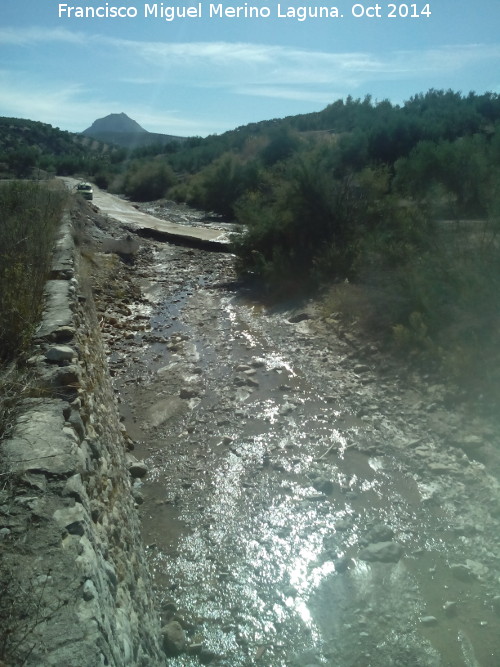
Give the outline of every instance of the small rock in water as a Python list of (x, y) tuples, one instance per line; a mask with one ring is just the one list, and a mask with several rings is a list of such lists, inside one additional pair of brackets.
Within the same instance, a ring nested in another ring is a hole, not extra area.
[(438, 624), (438, 621), (436, 617), (432, 616), (428, 615), (430, 616), (425, 616), (420, 619), (422, 625), (429, 626), (434, 626)]
[(351, 563), (351, 558), (347, 556), (344, 556), (344, 557), (334, 560), (335, 571), (341, 573), (345, 572), (348, 568)]
[(403, 554), (403, 548), (399, 543), (390, 541), (392, 542), (383, 542), (371, 544), (362, 550), (359, 556), (361, 560), (372, 562), (374, 561), (383, 562), (398, 562), (401, 558)]
[(178, 621), (172, 621), (163, 627), (161, 631), (163, 642), (163, 646), (166, 654), (172, 656), (177, 655), (184, 650), (186, 643), (185, 633), (182, 627)]
[(326, 478), (322, 477), (317, 477), (311, 482), (314, 489), (326, 495), (328, 495), (332, 493), (334, 489), (334, 483), (330, 480)]
[(311, 319), (311, 315), (306, 312), (299, 312), (289, 317), (288, 321), (291, 323), (297, 323), (301, 322), (305, 320)]
[(194, 387), (187, 386), (185, 387), (184, 387), (180, 390), (179, 395), (181, 399), (189, 399), (193, 398), (198, 397), (200, 393), (199, 389)]
[(454, 616), (457, 612), (457, 602), (453, 601), (446, 601), (443, 605), (443, 609), (447, 616)]
[(145, 463), (138, 461), (133, 461), (129, 466), (128, 470), (131, 477), (135, 479), (144, 477), (148, 472), (148, 468)]
[(384, 524), (380, 523), (372, 526), (368, 533), (367, 538), (370, 542), (387, 542), (391, 541), (394, 536), (394, 531), (388, 526)]

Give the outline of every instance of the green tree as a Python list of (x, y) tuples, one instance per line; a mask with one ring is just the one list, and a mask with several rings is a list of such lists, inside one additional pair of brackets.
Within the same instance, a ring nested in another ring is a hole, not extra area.
[(159, 199), (165, 196), (167, 191), (175, 182), (176, 178), (174, 173), (170, 166), (160, 161), (152, 161), (132, 167), (126, 175), (124, 186), (124, 194), (136, 201), (150, 201)]

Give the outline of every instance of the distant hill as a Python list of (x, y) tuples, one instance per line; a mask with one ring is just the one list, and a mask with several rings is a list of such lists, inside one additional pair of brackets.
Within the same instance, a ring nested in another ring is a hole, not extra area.
[[(92, 142), (85, 138), (41, 122), (24, 119), (5, 117), (0, 117), (0, 153), (5, 153), (22, 149), (29, 149), (40, 154), (46, 154), (60, 156), (70, 153), (79, 152), (83, 153)], [(103, 151), (107, 148), (96, 143), (92, 148)]]
[(95, 120), (90, 127), (84, 130), (82, 134), (102, 142), (114, 144), (125, 148), (132, 149), (153, 145), (159, 145), (163, 146), (175, 142), (183, 142), (185, 138), (176, 136), (149, 132), (143, 128), (135, 121), (122, 112), (117, 114), (110, 114), (103, 118)]
[(24, 119), (5, 117), (0, 117), (0, 177), (9, 177), (13, 175), (20, 177), (31, 176), (34, 168), (49, 173), (69, 174), (79, 171), (87, 171), (91, 164), (102, 159), (110, 151), (109, 146), (91, 138), (61, 130), (45, 123)]
[(95, 120), (90, 127), (84, 130), (82, 134), (86, 134), (94, 137), (95, 134), (112, 133), (122, 133), (126, 134), (133, 133), (146, 133), (148, 132), (135, 121), (122, 112), (118, 114), (110, 114), (106, 117)]

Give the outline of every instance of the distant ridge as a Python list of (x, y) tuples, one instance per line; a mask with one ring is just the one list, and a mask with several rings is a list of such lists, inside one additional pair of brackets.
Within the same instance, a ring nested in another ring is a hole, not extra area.
[(143, 128), (134, 120), (122, 112), (118, 113), (110, 114), (106, 117), (95, 120), (92, 125), (82, 132), (82, 134), (88, 136), (105, 143), (111, 143), (122, 147), (132, 149), (152, 145), (166, 145), (173, 142), (180, 142), (185, 140), (185, 138), (176, 136), (149, 132)]

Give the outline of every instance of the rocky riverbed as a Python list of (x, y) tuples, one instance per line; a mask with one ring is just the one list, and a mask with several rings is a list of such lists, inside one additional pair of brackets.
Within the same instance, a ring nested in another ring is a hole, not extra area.
[[(478, 416), (475, 397), (458, 399), (453, 390), (389, 360), (373, 346), (340, 325), (336, 317), (319, 302), (265, 306), (234, 281), (233, 256), (143, 239), (126, 239), (127, 231), (89, 208), (79, 214), (84, 254), (91, 270), (112, 376), (134, 457), (134, 495), (142, 516), (143, 533), (163, 621), (169, 666), (280, 667), (497, 666), (500, 662), (500, 486), (498, 482), (500, 435), (495, 419)], [(198, 215), (167, 203), (147, 205), (158, 214), (200, 224)]]

